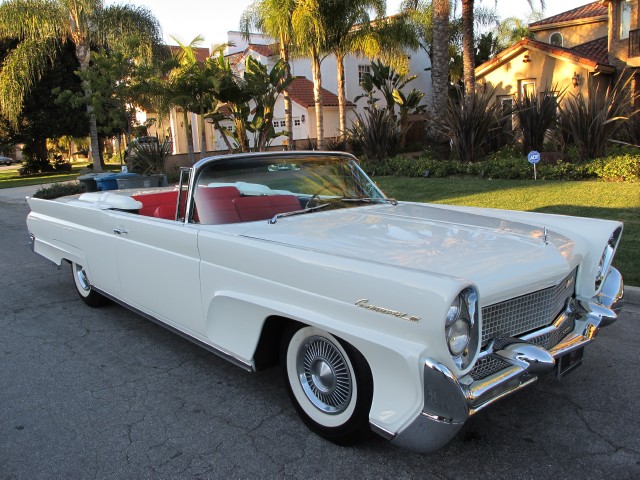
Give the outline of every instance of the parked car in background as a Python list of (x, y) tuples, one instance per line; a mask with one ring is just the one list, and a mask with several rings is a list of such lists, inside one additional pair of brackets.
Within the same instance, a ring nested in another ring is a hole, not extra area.
[(88, 193), (54, 200), (28, 199), (31, 210), (27, 222), (34, 251), (57, 264), (69, 261), (77, 293), (89, 306), (98, 307), (110, 299), (126, 306), (251, 372), (280, 363), (292, 404), (305, 424), (318, 434), (338, 444), (351, 444), (373, 431), (396, 444), (420, 452), (434, 451), (448, 442), (470, 416), (551, 372), (562, 378), (581, 365), (585, 346), (593, 342), (601, 328), (614, 322), (622, 306), (623, 281), (612, 263), (624, 227), (619, 222), (545, 214), (394, 201), (386, 196), (359, 167), (356, 157), (339, 152), (271, 152), (211, 157), (181, 170), (179, 187)]
[(16, 162), (15, 160), (9, 157), (4, 156), (0, 156), (0, 165), (7, 165), (7, 166), (11, 165)]

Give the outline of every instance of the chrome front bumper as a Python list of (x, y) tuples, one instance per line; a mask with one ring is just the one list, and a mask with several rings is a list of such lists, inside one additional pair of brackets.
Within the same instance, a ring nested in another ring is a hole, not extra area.
[[(526, 342), (541, 332), (503, 342), (490, 352), (504, 362), (506, 367), (480, 380), (475, 380), (469, 375), (458, 378), (445, 366), (430, 358), (424, 359), (424, 406), (422, 412), (405, 428), (395, 435), (389, 434), (385, 436), (395, 444), (420, 453), (432, 452), (442, 447), (457, 433), (468, 417), (503, 397), (535, 382), (540, 376), (556, 369), (556, 360), (572, 352), (578, 352), (594, 339), (600, 328), (614, 323), (623, 306), (623, 281), (619, 272), (612, 267), (600, 293), (590, 302), (573, 302), (555, 323), (560, 324), (570, 315), (574, 326), (573, 330), (567, 334), (554, 346), (548, 350)], [(383, 430), (372, 424), (374, 430), (384, 435)]]

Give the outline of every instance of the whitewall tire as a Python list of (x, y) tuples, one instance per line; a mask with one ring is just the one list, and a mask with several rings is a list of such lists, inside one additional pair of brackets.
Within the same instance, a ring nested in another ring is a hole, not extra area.
[(86, 271), (82, 265), (72, 262), (71, 266), (75, 287), (81, 299), (88, 305), (92, 307), (99, 307), (108, 303), (108, 299), (93, 289)]
[(286, 331), (282, 341), (281, 358), (285, 380), (291, 400), (301, 418), (311, 430), (336, 443), (344, 445), (354, 443), (368, 436), (370, 432), (368, 419), (373, 391), (373, 385), (370, 370), (364, 358), (357, 350), (347, 343), (322, 330), (308, 326), (295, 325)]

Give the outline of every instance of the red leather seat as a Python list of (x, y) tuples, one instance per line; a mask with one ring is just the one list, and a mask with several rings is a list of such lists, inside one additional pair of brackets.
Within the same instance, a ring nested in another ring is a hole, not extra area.
[(142, 208), (137, 212), (141, 215), (159, 217), (161, 218), (174, 219), (177, 197), (177, 190), (173, 191), (168, 191), (143, 195), (135, 195), (131, 197), (143, 204)]
[(252, 196), (240, 197), (233, 200), (238, 212), (241, 221), (253, 221), (270, 219), (277, 214), (292, 211), (299, 210), (301, 206), (297, 198), (293, 195), (275, 195), (271, 196)]
[(196, 191), (195, 201), (197, 217), (202, 224), (213, 224), (236, 223), (241, 221), (235, 206), (233, 202), (235, 198), (240, 198), (240, 192), (236, 187), (230, 186), (222, 187), (199, 187)]

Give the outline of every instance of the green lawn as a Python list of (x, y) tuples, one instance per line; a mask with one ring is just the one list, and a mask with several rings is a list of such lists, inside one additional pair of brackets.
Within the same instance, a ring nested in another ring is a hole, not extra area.
[[(88, 163), (74, 163), (72, 167), (72, 172), (50, 172), (25, 176), (20, 176), (18, 172), (20, 165), (16, 165), (12, 168), (0, 171), (0, 189), (31, 185), (37, 185), (57, 182), (61, 182), (75, 180), (80, 173), (81, 170), (87, 167)], [(119, 171), (122, 167), (118, 164), (107, 164), (104, 171)]]
[(624, 233), (614, 264), (620, 269), (628, 285), (640, 285), (640, 184), (629, 183), (530, 181), (486, 180), (477, 178), (439, 179), (376, 177), (376, 182), (388, 195), (399, 200), (472, 206), (541, 212), (616, 220), (624, 222)]

